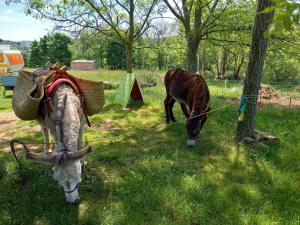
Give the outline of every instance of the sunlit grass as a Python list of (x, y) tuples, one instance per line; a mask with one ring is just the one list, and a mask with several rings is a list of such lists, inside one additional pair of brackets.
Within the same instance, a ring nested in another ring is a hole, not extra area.
[[(165, 124), (163, 104), (165, 92), (163, 85), (159, 83), (157, 87), (142, 89), (145, 103), (131, 102), (127, 110), (111, 104), (116, 90), (105, 91), (106, 105), (103, 112), (90, 118), (93, 127), (86, 129), (84, 139), (93, 146), (94, 152), (86, 158), (88, 164), (83, 173), (80, 189), (81, 203), (75, 206), (66, 204), (63, 191), (51, 177), (51, 167), (24, 161), (24, 170), (18, 170), (11, 154), (0, 151), (0, 160), (6, 164), (6, 172), (0, 173), (0, 224), (146, 224), (272, 224), (300, 224), (300, 142), (299, 138), (300, 128), (297, 124), (300, 114), (298, 109), (274, 108), (267, 106), (257, 112), (257, 128), (280, 137), (279, 142), (267, 142), (268, 148), (257, 146), (236, 145), (233, 140), (238, 113), (237, 112), (238, 105), (233, 105), (211, 114), (201, 133), (200, 138), (194, 148), (186, 148), (186, 132), (184, 126), (185, 120), (178, 104), (175, 104), (174, 114), (178, 122), (169, 125)], [(212, 82), (208, 84), (212, 93), (211, 106), (217, 108), (223, 105), (227, 97), (235, 97), (231, 90), (236, 87), (241, 92), (241, 86), (235, 83), (229, 83), (225, 91), (224, 82)], [(13, 138), (29, 141), (43, 141), (40, 132), (27, 132), (15, 130)], [(104, 73), (96, 78), (116, 82), (123, 72), (119, 71)], [(35, 122), (22, 122), (17, 125), (32, 127), (36, 126)], [(80, 73), (74, 75), (89, 78), (98, 74)], [(218, 87), (224, 91), (217, 94)], [(10, 110), (8, 104), (5, 110)]]

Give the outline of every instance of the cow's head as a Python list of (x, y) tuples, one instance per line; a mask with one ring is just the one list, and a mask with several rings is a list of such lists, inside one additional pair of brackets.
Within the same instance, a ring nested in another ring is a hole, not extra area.
[[(207, 114), (202, 115), (200, 116), (196, 114), (192, 113), (190, 118), (188, 118), (186, 122), (186, 126), (188, 137), (187, 146), (191, 147), (195, 145), (197, 136), (205, 123), (207, 119)], [(200, 114), (209, 112), (211, 108), (209, 106), (207, 109), (200, 113)]]
[(78, 188), (81, 181), (81, 164), (80, 160), (86, 155), (92, 151), (92, 146), (88, 146), (77, 152), (68, 151), (54, 152), (48, 154), (42, 153), (30, 153), (32, 152), (26, 154), (26, 158), (40, 162), (50, 163), (54, 164), (53, 171), (54, 172), (53, 177), (64, 189), (66, 201), (70, 203), (74, 203), (80, 200), (78, 193)]

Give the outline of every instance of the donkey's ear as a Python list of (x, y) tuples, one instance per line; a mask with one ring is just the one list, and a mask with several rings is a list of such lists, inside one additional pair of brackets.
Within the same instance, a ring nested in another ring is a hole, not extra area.
[(54, 153), (49, 154), (39, 153), (33, 153), (30, 152), (26, 153), (26, 159), (33, 160), (39, 162), (46, 163), (50, 163), (55, 164), (57, 160), (58, 154)]
[(82, 158), (86, 155), (92, 152), (93, 151), (91, 146), (90, 145), (76, 152), (72, 152), (68, 154), (69, 158), (74, 160), (78, 160)]

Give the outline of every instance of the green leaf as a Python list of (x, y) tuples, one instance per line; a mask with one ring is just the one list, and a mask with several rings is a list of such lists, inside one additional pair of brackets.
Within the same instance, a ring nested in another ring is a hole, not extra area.
[(32, 10), (29, 8), (27, 8), (25, 12), (27, 15), (31, 15), (32, 14)]
[(265, 13), (269, 13), (277, 9), (277, 7), (275, 6), (271, 6), (266, 8), (260, 12), (258, 12), (262, 14)]
[(272, 0), (272, 2), (279, 3), (286, 3), (288, 1), (284, 0)]

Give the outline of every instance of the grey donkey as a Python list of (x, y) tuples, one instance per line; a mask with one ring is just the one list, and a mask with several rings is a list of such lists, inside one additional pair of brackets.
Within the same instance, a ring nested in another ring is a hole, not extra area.
[[(41, 110), (41, 119), (38, 120), (41, 125), (44, 138), (44, 149), (45, 153), (27, 153), (27, 158), (32, 160), (54, 164), (53, 171), (54, 172), (53, 177), (64, 189), (66, 200), (67, 202), (72, 203), (79, 202), (78, 188), (81, 181), (81, 160), (84, 156), (92, 151), (91, 145), (82, 149), (82, 139), (85, 120), (79, 97), (72, 87), (66, 83), (61, 83), (56, 89), (53, 95), (51, 106), (51, 113), (47, 112), (47, 107), (45, 104)], [(55, 140), (55, 150), (51, 152), (49, 150), (50, 146), (49, 139), (49, 130)]]

